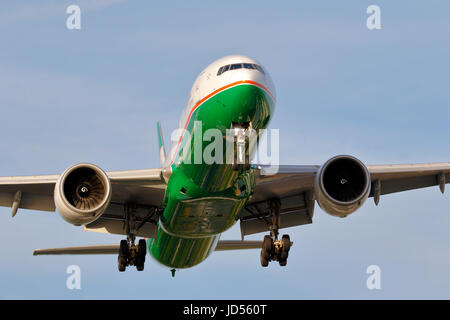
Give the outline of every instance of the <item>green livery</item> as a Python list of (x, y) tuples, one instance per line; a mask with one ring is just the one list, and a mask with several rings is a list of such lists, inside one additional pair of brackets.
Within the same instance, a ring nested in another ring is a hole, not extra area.
[[(226, 143), (223, 144), (223, 162), (211, 164), (202, 163), (196, 164), (193, 152), (182, 152), (188, 147), (191, 151), (199, 147), (195, 145), (195, 140), (199, 133), (204, 134), (206, 130), (215, 128), (220, 130), (223, 140), (226, 136), (226, 130), (232, 128), (233, 123), (252, 123), (252, 128), (257, 131), (267, 126), (274, 108), (274, 102), (272, 98), (264, 89), (252, 84), (241, 84), (227, 88), (214, 95), (196, 107), (188, 121), (185, 131), (190, 134), (184, 134), (174, 160), (171, 165), (172, 173), (169, 179), (162, 207), (164, 212), (158, 227), (158, 234), (156, 240), (149, 239), (148, 244), (151, 255), (162, 264), (172, 268), (188, 268), (196, 265), (206, 259), (211, 252), (215, 249), (221, 233), (230, 228), (239, 218), (242, 209), (252, 195), (255, 182), (253, 170), (233, 170), (232, 164), (226, 163)], [(200, 140), (202, 152), (211, 142)], [(201, 122), (201, 129), (195, 126), (196, 122)]]

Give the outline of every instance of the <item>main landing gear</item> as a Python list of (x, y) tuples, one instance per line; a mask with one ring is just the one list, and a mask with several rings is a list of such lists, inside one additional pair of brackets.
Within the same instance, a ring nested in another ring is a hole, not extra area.
[(118, 269), (120, 272), (124, 272), (127, 266), (135, 266), (138, 272), (144, 270), (145, 259), (147, 250), (146, 241), (145, 239), (140, 239), (137, 244), (135, 242), (136, 238), (135, 234), (139, 227), (136, 222), (136, 217), (134, 213), (134, 207), (130, 205), (125, 207), (126, 221), (127, 239), (122, 240), (120, 243), (118, 261)]
[(134, 243), (134, 239), (131, 241), (128, 239), (120, 241), (120, 246), (118, 260), (118, 270), (121, 272), (125, 271), (127, 266), (132, 266), (132, 265), (136, 266), (137, 271), (143, 271), (145, 262), (146, 250), (146, 243), (145, 239), (140, 239), (137, 245)]
[(290, 248), (292, 244), (289, 235), (283, 235), (280, 241), (278, 239), (280, 223), (280, 202), (277, 198), (276, 200), (272, 200), (270, 204), (271, 208), (271, 234), (264, 237), (263, 244), (260, 256), (261, 258), (261, 264), (263, 267), (267, 267), (270, 261), (278, 261), (280, 266), (286, 266)]

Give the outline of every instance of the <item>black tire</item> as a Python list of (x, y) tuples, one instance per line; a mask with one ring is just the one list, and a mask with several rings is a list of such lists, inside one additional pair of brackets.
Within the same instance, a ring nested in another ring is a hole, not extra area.
[(286, 248), (286, 251), (289, 251), (290, 250), (290, 246), (291, 244), (289, 235), (283, 235), (281, 240), (283, 248)]
[(144, 263), (140, 264), (137, 264), (136, 267), (137, 271), (143, 271), (144, 269)]
[(124, 272), (126, 269), (127, 264), (128, 266), (128, 244), (127, 240), (121, 240), (119, 249), (118, 264), (118, 268), (119, 272)]
[(127, 240), (122, 240), (120, 241), (119, 256), (121, 256), (127, 258), (128, 258), (129, 253), (129, 249)]
[(264, 251), (262, 249), (261, 252), (261, 256), (260, 254), (261, 262), (261, 266), (263, 267), (267, 267), (269, 263), (268, 259), (266, 258), (265, 257)]
[(287, 260), (289, 253), (290, 248), (290, 244), (291, 244), (289, 235), (283, 235), (281, 240), (282, 248), (280, 256), (281, 261)]
[(138, 251), (136, 259), (136, 267), (137, 271), (142, 271), (144, 270), (146, 251), (146, 243), (145, 239), (140, 239), (138, 243)]
[(147, 247), (146, 244), (146, 240), (144, 239), (140, 239), (138, 243), (138, 254), (139, 256), (144, 258), (145, 259)]
[(262, 249), (262, 253), (264, 253), (264, 255), (265, 259), (269, 259), (271, 256), (273, 252), (273, 242), (272, 238), (268, 235), (264, 236), (264, 237)]
[(286, 266), (287, 264), (287, 259), (280, 259), (279, 261), (279, 265), (282, 266)]
[(126, 269), (126, 264), (125, 264), (126, 262), (124, 258), (120, 256), (118, 258), (118, 268), (119, 272), (124, 272)]

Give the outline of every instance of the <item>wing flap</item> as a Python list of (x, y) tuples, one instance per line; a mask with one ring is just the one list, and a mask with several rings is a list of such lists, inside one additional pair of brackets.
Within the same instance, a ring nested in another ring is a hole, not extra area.
[[(86, 225), (83, 227), (85, 231), (113, 234), (127, 235), (127, 228), (128, 226), (126, 218), (126, 212), (123, 205), (119, 204), (110, 204), (104, 214), (98, 219), (91, 223)], [(134, 228), (133, 231), (136, 236), (148, 238), (156, 238), (157, 234), (157, 223), (158, 217), (156, 216), (155, 207), (141, 205), (139, 206), (135, 206), (133, 212), (135, 215), (133, 224)]]
[(240, 221), (241, 235), (242, 240), (247, 235), (268, 231), (271, 223), (270, 201), (277, 198), (280, 202), (280, 227), (285, 228), (313, 223), (312, 219), (314, 211), (314, 179), (319, 166), (288, 166), (279, 166), (278, 173), (273, 174), (263, 166), (257, 166), (256, 177), (256, 184), (253, 196), (243, 211)]

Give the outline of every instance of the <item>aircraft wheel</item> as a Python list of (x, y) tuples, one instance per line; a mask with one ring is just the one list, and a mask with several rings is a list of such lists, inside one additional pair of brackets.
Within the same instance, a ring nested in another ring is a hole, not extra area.
[(120, 241), (119, 256), (120, 256), (127, 258), (129, 254), (129, 249), (127, 240), (122, 240)]
[(138, 251), (136, 261), (136, 269), (139, 271), (143, 271), (144, 269), (145, 260), (146, 252), (146, 242), (144, 239), (140, 239), (138, 245)]
[(271, 256), (273, 252), (273, 242), (272, 238), (268, 235), (264, 236), (264, 237), (262, 249), (262, 253), (264, 253), (264, 255), (265, 259), (269, 259)]
[(279, 261), (279, 265), (282, 266), (286, 266), (287, 264), (287, 259), (280, 259)]
[(127, 240), (121, 240), (119, 249), (118, 264), (118, 268), (120, 272), (124, 272), (128, 263), (128, 259), (129, 251), (128, 244)]
[(126, 261), (123, 257), (119, 256), (118, 259), (118, 268), (119, 272), (124, 272), (126, 269)]
[(144, 239), (140, 239), (138, 243), (138, 251), (140, 256), (145, 258), (146, 252), (146, 240)]
[(263, 267), (267, 267), (269, 263), (268, 259), (266, 258), (264, 253), (262, 249), (260, 257), (261, 259), (261, 266)]
[(290, 248), (290, 244), (291, 244), (289, 235), (283, 235), (281, 241), (281, 243), (282, 247), (280, 256), (281, 260), (287, 260)]

